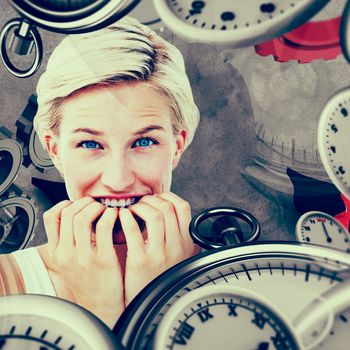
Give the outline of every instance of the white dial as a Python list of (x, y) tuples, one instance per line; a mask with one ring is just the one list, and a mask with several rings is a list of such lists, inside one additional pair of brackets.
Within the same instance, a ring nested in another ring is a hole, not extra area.
[(232, 349), (233, 343), (235, 349), (293, 349), (300, 348), (301, 344), (290, 323), (272, 303), (247, 289), (233, 286), (224, 286), (208, 286), (191, 291), (176, 302), (171, 308), (161, 322), (156, 335), (155, 350), (167, 349), (180, 350), (186, 346), (186, 350), (207, 349), (214, 349), (220, 342), (220, 349)]
[(349, 140), (350, 130), (350, 87), (340, 91), (332, 97), (330, 99), (322, 110), (318, 126), (318, 146), (322, 162), (328, 175), (336, 187), (348, 198), (350, 198), (350, 144)]
[(296, 225), (296, 238), (301, 242), (323, 245), (346, 251), (350, 253), (350, 238), (349, 234), (343, 226), (333, 217), (325, 213), (316, 211), (306, 213), (300, 217)]
[[(156, 342), (155, 336), (157, 328), (165, 317), (178, 315), (170, 311), (173, 305), (193, 291), (211, 286), (241, 287), (259, 295), (279, 310), (292, 324), (306, 310), (311, 310), (307, 318), (301, 317), (309, 323), (295, 323), (304, 345), (313, 345), (318, 349), (324, 343), (341, 345), (344, 349), (350, 340), (349, 332), (344, 332), (342, 328), (347, 326), (348, 314), (342, 314), (350, 307), (346, 300), (334, 313), (335, 323), (329, 318), (329, 311), (315, 323), (315, 312), (325, 308), (314, 308), (314, 301), (326, 306), (326, 311), (334, 300), (340, 300), (339, 296), (344, 290), (335, 288), (347, 283), (350, 277), (349, 273), (350, 255), (344, 252), (319, 246), (302, 244), (249, 244), (235, 248), (219, 249), (201, 254), (177, 265), (160, 276), (145, 289), (130, 305), (116, 325), (114, 331), (129, 350), (153, 350)], [(245, 316), (245, 321), (250, 317), (247, 309)], [(194, 310), (194, 318), (200, 317), (195, 313), (197, 309), (192, 306)], [(266, 343), (261, 343), (261, 349), (266, 349)], [(268, 349), (273, 349), (271, 344)], [(337, 297), (333, 297), (336, 291)], [(350, 294), (346, 292), (342, 296)]]
[(26, 294), (28, 295), (18, 295), (4, 296), (0, 297), (0, 350), (7, 350), (94, 350), (98, 349), (111, 350), (117, 350), (121, 348), (117, 341), (108, 328), (96, 317), (81, 307), (77, 305), (61, 299), (42, 295)]
[(302, 24), (315, 14), (326, 4), (329, 0), (276, 0), (272, 1), (256, 0), (222, 0), (218, 1), (198, 0), (194, 1), (182, 0), (154, 0), (155, 7), (164, 23), (176, 34), (188, 40), (209, 43), (213, 43), (225, 46), (234, 47), (252, 45), (278, 36)]

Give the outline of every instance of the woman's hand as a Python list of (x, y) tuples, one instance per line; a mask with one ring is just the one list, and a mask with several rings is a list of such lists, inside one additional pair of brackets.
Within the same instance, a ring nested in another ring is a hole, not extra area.
[[(118, 209), (108, 208), (90, 197), (84, 197), (74, 202), (68, 201), (63, 201), (44, 213), (44, 223), (48, 238), (48, 247), (50, 259), (74, 297), (72, 301), (87, 309), (105, 322), (111, 329), (125, 308), (123, 286), (123, 278), (121, 268), (113, 246), (112, 233), (113, 226), (118, 216)], [(96, 235), (94, 238), (92, 223), (101, 215), (96, 225)]]
[[(189, 226), (191, 218), (190, 204), (171, 192), (167, 192), (157, 195), (149, 196), (145, 196), (136, 204), (124, 209), (120, 209), (120, 219), (123, 231), (125, 235), (127, 246), (127, 254), (125, 270), (125, 301), (126, 305), (151, 281), (163, 272), (177, 263), (199, 252), (198, 246), (194, 244), (189, 234)], [(147, 238), (143, 238), (138, 225), (132, 214), (134, 214), (145, 221), (147, 230)]]

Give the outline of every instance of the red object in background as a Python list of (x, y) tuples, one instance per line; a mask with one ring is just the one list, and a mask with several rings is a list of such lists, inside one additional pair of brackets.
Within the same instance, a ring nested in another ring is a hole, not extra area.
[(342, 194), (341, 193), (341, 197), (344, 203), (346, 210), (341, 213), (334, 216), (346, 229), (348, 231), (349, 231), (350, 217), (350, 199), (349, 199), (345, 196)]
[(291, 60), (296, 60), (300, 63), (307, 63), (319, 59), (329, 60), (334, 59), (342, 52), (340, 45), (339, 33), (341, 18), (340, 16), (332, 19), (321, 21), (308, 22), (288, 33), (282, 36), (255, 46), (256, 53), (263, 56), (273, 55), (276, 62), (287, 62)]

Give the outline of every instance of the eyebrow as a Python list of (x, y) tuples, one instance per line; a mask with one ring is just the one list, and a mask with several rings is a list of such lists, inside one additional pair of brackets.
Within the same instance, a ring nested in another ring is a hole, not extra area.
[[(163, 131), (165, 130), (162, 126), (158, 125), (150, 125), (148, 126), (143, 128), (133, 133), (133, 135), (141, 135), (149, 132), (155, 130), (159, 130)], [(89, 128), (77, 128), (72, 131), (73, 135), (75, 133), (83, 132), (81, 133), (88, 133), (95, 136), (104, 136), (104, 132)]]

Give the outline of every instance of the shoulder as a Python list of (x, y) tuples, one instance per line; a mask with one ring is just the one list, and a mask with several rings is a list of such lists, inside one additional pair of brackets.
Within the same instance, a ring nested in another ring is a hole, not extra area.
[(13, 256), (10, 254), (0, 254), (0, 295), (6, 295), (21, 294), (25, 293), (25, 286), (21, 271)]

